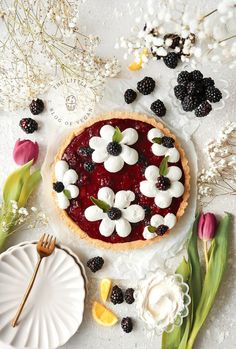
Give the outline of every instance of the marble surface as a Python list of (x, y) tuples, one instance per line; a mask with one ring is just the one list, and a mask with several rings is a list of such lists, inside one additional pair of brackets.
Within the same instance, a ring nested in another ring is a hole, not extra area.
[[(115, 55), (120, 59), (123, 68), (120, 76), (127, 79), (131, 76), (126, 67), (128, 63), (123, 60), (123, 51), (114, 50), (114, 44), (119, 36), (127, 36), (135, 18), (141, 13), (141, 9), (145, 10), (146, 1), (129, 0), (129, 2), (116, 0), (100, 0), (98, 5), (98, 1), (88, 0), (81, 8), (81, 23), (87, 28), (87, 32), (98, 34), (102, 40), (98, 51), (102, 56)], [(211, 348), (218, 349), (226, 348), (231, 349), (236, 347), (236, 316), (234, 311), (236, 304), (236, 241), (232, 233), (229, 266), (225, 275), (224, 282), (218, 296), (214, 307), (207, 321), (196, 342), (195, 349), (202, 349)], [(76, 349), (80, 347), (88, 349), (108, 347), (112, 346), (114, 348), (161, 349), (160, 338), (156, 337), (151, 340), (147, 340), (144, 326), (136, 320), (134, 332), (128, 335), (122, 332), (118, 326), (108, 330), (98, 326), (92, 321), (90, 313), (91, 301), (96, 298), (97, 280), (93, 279), (90, 273), (91, 287), (85, 314), (85, 319), (79, 331), (62, 349)], [(221, 66), (217, 76), (228, 81), (229, 85), (230, 96), (224, 109), (216, 111), (200, 121), (200, 125), (192, 137), (198, 156), (200, 169), (206, 163), (205, 148), (208, 141), (215, 137), (228, 120), (236, 120), (236, 106), (235, 102), (236, 92), (235, 80), (236, 72), (228, 70), (227, 66)], [(30, 116), (28, 111), (11, 113), (0, 112), (1, 121), (0, 154), (1, 171), (0, 186), (4, 181), (5, 177), (15, 166), (12, 157), (12, 150), (17, 137), (25, 138), (25, 134), (18, 128), (19, 118)], [(160, 63), (150, 65), (144, 72), (136, 73), (137, 78), (158, 72), (161, 77), (162, 90), (161, 99), (168, 100), (169, 82), (173, 77), (174, 72)], [(42, 125), (39, 133), (26, 137), (38, 141), (40, 148), (40, 162), (42, 162), (47, 146), (45, 141), (50, 134), (50, 130), (47, 126), (47, 113), (36, 118)], [(220, 214), (226, 211), (236, 214), (236, 202), (234, 197), (218, 198), (212, 202), (208, 209)], [(12, 236), (8, 241), (7, 246), (29, 239), (36, 239), (42, 232), (37, 229), (33, 231), (24, 231)], [(127, 316), (133, 313), (133, 306), (122, 306), (113, 309), (121, 316)], [(215, 8), (216, 0), (207, 1), (193, 1), (205, 10)], [(31, 199), (31, 204), (40, 207), (40, 187), (39, 194)], [(117, 280), (122, 287), (131, 286), (127, 281)], [(210, 74), (213, 67), (208, 66), (203, 69)], [(2, 343), (0, 349), (5, 349)], [(46, 229), (50, 232), (50, 226)]]

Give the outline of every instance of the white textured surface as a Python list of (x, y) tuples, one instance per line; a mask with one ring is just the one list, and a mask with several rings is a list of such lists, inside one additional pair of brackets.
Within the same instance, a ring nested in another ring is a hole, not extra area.
[[(146, 1), (129, 0), (130, 7), (126, 1), (112, 0), (100, 0), (98, 5), (98, 1), (88, 0), (83, 7), (81, 16), (82, 24), (87, 26), (88, 32), (96, 33), (103, 39), (99, 52), (105, 55), (116, 55), (123, 63), (122, 78), (136, 77), (134, 79), (148, 75), (155, 76), (159, 82), (158, 95), (166, 104), (170, 113), (175, 113), (176, 119), (180, 118), (176, 110), (172, 109), (168, 94), (171, 80), (175, 73), (160, 62), (154, 64), (145, 71), (131, 74), (126, 69), (126, 62), (122, 61), (123, 52), (114, 50), (114, 42), (120, 36), (127, 36), (134, 22), (134, 18), (139, 15), (141, 7), (145, 10)], [(224, 348), (234, 349), (236, 342), (236, 318), (235, 314), (236, 298), (235, 238), (232, 236), (230, 265), (225, 276), (224, 283), (213, 309), (196, 343), (196, 349), (204, 349), (209, 348), (220, 349)], [(88, 349), (110, 347), (122, 349), (161, 349), (160, 338), (154, 338), (150, 344), (146, 337), (143, 325), (137, 322), (133, 333), (127, 335), (122, 332), (118, 325), (111, 329), (99, 327), (92, 321), (90, 313), (91, 304), (89, 302), (86, 307), (85, 319), (79, 331), (62, 349), (75, 349), (79, 348)], [(44, 141), (46, 133), (50, 133), (51, 129), (47, 124), (47, 113), (35, 117), (42, 125), (40, 132), (28, 137), (19, 129), (18, 124), (21, 117), (30, 116), (28, 111), (16, 113), (1, 113), (0, 159), (2, 175), (0, 181), (1, 185), (7, 174), (15, 167), (11, 155), (15, 141), (18, 137), (38, 140), (40, 147), (41, 160), (45, 154), (46, 146)], [(235, 82), (236, 76), (235, 72), (228, 70), (228, 66), (221, 66), (218, 74), (220, 79), (228, 80), (230, 95), (223, 110), (216, 110), (207, 117), (199, 121), (200, 125), (193, 138), (197, 150), (200, 168), (205, 162), (204, 148), (208, 140), (216, 136), (220, 129), (228, 120), (236, 120), (236, 108), (235, 99), (236, 95)], [(232, 213), (236, 213), (236, 202), (233, 196), (215, 199), (208, 208), (221, 215), (224, 210)], [(8, 242), (9, 246), (23, 240), (37, 238), (42, 231), (25, 231), (11, 237)], [(128, 316), (133, 314), (134, 309), (133, 305), (129, 306), (122, 305), (114, 307), (119, 316)], [(193, 1), (204, 9), (204, 13), (215, 8), (217, 1), (213, 0), (207, 2)], [(90, 295), (91, 300), (96, 298), (97, 282), (91, 278)], [(135, 286), (132, 282), (118, 281), (121, 286)], [(36, 200), (32, 200), (36, 206), (42, 201), (39, 194)], [(210, 76), (212, 68), (208, 66), (203, 68)], [(168, 113), (165, 118), (168, 125)], [(104, 266), (104, 272), (109, 271)], [(193, 125), (195, 129), (199, 125)]]

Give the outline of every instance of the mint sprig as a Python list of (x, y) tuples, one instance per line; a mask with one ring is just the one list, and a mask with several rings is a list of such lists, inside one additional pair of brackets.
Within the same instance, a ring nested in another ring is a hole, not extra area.
[(104, 213), (107, 213), (110, 209), (111, 207), (105, 202), (101, 200), (97, 199), (92, 196), (91, 195), (90, 199), (93, 203), (101, 209), (102, 209)]
[(159, 172), (161, 176), (166, 176), (168, 172), (168, 164), (169, 156), (166, 156), (166, 158), (165, 156), (161, 162), (159, 169)]
[(161, 144), (162, 142), (162, 137), (154, 137), (152, 140), (153, 143)]
[(114, 134), (113, 135), (112, 141), (115, 142), (120, 143), (123, 138), (123, 135), (120, 129), (118, 128), (120, 127), (116, 127), (115, 130)]
[(153, 226), (149, 225), (151, 226), (148, 226), (148, 231), (151, 233), (155, 233), (157, 228)]
[(68, 199), (69, 201), (71, 199), (71, 195), (69, 191), (69, 190), (66, 189), (63, 191), (65, 195)]

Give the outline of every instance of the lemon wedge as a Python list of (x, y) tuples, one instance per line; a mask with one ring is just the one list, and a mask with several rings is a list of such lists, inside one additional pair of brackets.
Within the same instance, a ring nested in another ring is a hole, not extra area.
[(105, 326), (112, 326), (116, 324), (118, 320), (117, 316), (114, 314), (108, 309), (101, 304), (95, 301), (93, 304), (92, 309), (92, 314), (95, 321), (99, 324)]
[(143, 56), (148, 56), (148, 49), (146, 48), (144, 48), (140, 54), (139, 56), (139, 60), (137, 61), (131, 62), (128, 67), (130, 69), (128, 70), (134, 71), (142, 69), (143, 60)]
[(103, 302), (106, 302), (107, 299), (110, 291), (111, 285), (111, 280), (106, 278), (107, 279), (102, 279), (100, 283), (100, 295)]

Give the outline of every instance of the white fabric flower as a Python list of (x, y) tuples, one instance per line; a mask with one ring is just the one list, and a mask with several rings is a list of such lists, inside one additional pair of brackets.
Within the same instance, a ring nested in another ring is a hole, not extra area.
[(157, 183), (158, 177), (160, 177), (159, 169), (157, 166), (151, 165), (146, 168), (145, 172), (145, 176), (146, 180), (141, 182), (140, 183), (140, 190), (142, 194), (150, 198), (154, 197), (156, 205), (161, 208), (166, 208), (170, 206), (173, 197), (177, 198), (183, 195), (184, 191), (184, 186), (179, 180), (182, 176), (182, 172), (180, 168), (176, 166), (172, 166), (168, 168), (168, 171), (166, 176), (170, 181), (170, 187), (166, 190), (159, 190), (156, 185)]
[(120, 171), (123, 167), (125, 162), (129, 165), (134, 165), (138, 160), (138, 152), (134, 149), (128, 146), (137, 142), (138, 138), (138, 134), (136, 130), (132, 128), (127, 128), (122, 132), (123, 138), (119, 143), (121, 147), (121, 152), (116, 156), (112, 155), (108, 153), (107, 148), (108, 144), (112, 142), (113, 136), (115, 132), (115, 128), (110, 125), (104, 125), (100, 130), (100, 137), (92, 137), (89, 142), (89, 146), (95, 151), (92, 154), (92, 160), (96, 163), (103, 163), (106, 170), (112, 173)]
[(165, 135), (158, 129), (154, 128), (150, 130), (149, 131), (147, 137), (149, 141), (153, 143), (152, 147), (151, 148), (154, 155), (159, 156), (169, 156), (169, 162), (174, 163), (179, 161), (180, 157), (179, 151), (174, 147), (172, 148), (168, 148), (162, 145), (163, 144), (154, 143), (153, 140), (155, 138), (161, 138)]
[(65, 189), (60, 192), (56, 192), (58, 204), (59, 208), (64, 209), (68, 208), (70, 204), (69, 199), (65, 192), (65, 191), (69, 194), (70, 198), (74, 198), (78, 197), (79, 193), (79, 189), (75, 184), (78, 179), (78, 175), (75, 170), (71, 169), (69, 169), (69, 166), (67, 162), (63, 160), (61, 160), (56, 163), (55, 168), (55, 175), (57, 182), (61, 182), (63, 184), (64, 188)]
[(101, 200), (108, 204), (111, 208), (115, 208), (119, 209), (121, 214), (119, 219), (110, 219), (108, 213), (104, 212), (102, 209), (95, 205), (91, 206), (86, 209), (84, 213), (87, 220), (92, 221), (96, 221), (101, 220), (99, 228), (100, 234), (106, 237), (111, 236), (115, 229), (119, 237), (127, 237), (131, 232), (131, 223), (136, 223), (143, 220), (145, 215), (145, 211), (141, 206), (136, 204), (130, 205), (130, 204), (135, 198), (135, 194), (131, 191), (127, 191), (123, 190), (119, 191), (115, 194), (112, 189), (108, 187), (104, 187), (99, 189), (97, 197)]
[[(150, 223), (151, 226), (157, 228), (162, 225), (164, 225), (168, 227), (168, 229), (169, 229), (173, 228), (176, 223), (176, 217), (173, 213), (169, 213), (164, 217), (158, 214), (156, 214), (151, 218)], [(144, 229), (143, 234), (144, 239), (151, 239), (157, 236), (156, 232), (152, 233), (149, 231), (147, 225)]]

